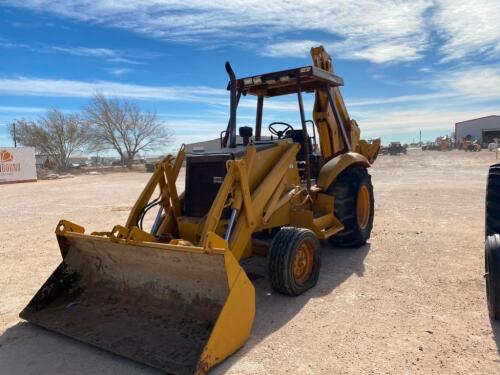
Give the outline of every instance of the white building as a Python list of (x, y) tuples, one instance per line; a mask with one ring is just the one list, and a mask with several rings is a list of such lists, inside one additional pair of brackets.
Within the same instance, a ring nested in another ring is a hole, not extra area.
[(457, 142), (469, 136), (473, 140), (478, 140), (482, 145), (487, 144), (493, 141), (493, 138), (500, 138), (500, 116), (496, 115), (488, 116), (470, 120), (459, 122), (455, 124), (455, 138)]

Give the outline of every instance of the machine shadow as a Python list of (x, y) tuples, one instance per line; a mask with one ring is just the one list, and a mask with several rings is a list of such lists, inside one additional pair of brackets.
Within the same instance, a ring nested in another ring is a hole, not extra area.
[[(346, 249), (334, 247), (325, 241), (321, 245), (322, 255), (322, 263), (320, 277), (316, 286), (300, 296), (294, 297), (284, 296), (273, 291), (267, 279), (266, 262), (265, 258), (257, 258), (255, 263), (248, 266), (244, 264), (244, 268), (249, 272), (256, 290), (256, 314), (250, 337), (245, 346), (212, 370), (214, 375), (222, 375), (227, 371), (241, 358), (262, 340), (269, 335), (278, 330), (293, 318), (307, 303), (310, 299), (319, 298), (329, 294), (344, 282), (352, 275), (363, 276), (365, 269), (364, 260), (370, 250), (370, 243), (358, 249)], [(255, 280), (255, 274), (262, 276)]]
[(490, 317), (490, 322), (492, 330), (493, 336), (493, 340), (495, 341), (497, 348), (497, 352), (500, 357), (500, 321), (495, 320), (491, 318)]
[[(156, 375), (164, 373), (150, 367), (67, 337), (52, 332), (29, 323), (21, 322), (6, 330), (0, 337), (0, 360), (2, 372), (12, 375), (39, 374), (72, 374), (76, 372), (83, 374), (95, 375), (103, 373), (125, 373), (129, 375)], [(353, 274), (362, 277), (364, 272), (364, 260), (370, 248), (369, 244), (357, 249), (348, 249), (334, 248), (326, 242), (322, 244), (322, 265), (320, 278), (316, 286), (301, 296), (291, 297), (280, 295), (271, 289), (267, 278), (266, 259), (262, 257), (252, 258), (244, 267), (251, 277), (256, 289), (256, 315), (250, 338), (244, 347), (212, 370), (211, 374), (223, 374), (249, 351), (267, 336), (278, 330), (294, 317), (307, 303), (310, 299), (319, 298), (330, 293)], [(500, 325), (492, 321), (496, 341), (499, 346)]]
[(47, 375), (58, 374), (63, 375), (80, 374), (93, 375), (114, 373), (132, 375), (159, 375), (164, 373), (148, 366), (119, 356), (73, 339), (50, 331), (27, 322), (20, 322), (6, 330), (0, 337), (0, 373), (12, 375)]

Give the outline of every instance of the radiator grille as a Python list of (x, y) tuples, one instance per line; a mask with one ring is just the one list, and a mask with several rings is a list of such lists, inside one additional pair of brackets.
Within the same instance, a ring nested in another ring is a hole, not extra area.
[[(186, 183), (184, 211), (186, 216), (195, 217), (203, 217), (208, 213), (226, 174), (226, 161), (232, 158), (232, 154), (218, 154), (216, 155), (188, 155), (186, 169)], [(222, 215), (223, 218), (228, 217), (229, 210), (225, 209)]]

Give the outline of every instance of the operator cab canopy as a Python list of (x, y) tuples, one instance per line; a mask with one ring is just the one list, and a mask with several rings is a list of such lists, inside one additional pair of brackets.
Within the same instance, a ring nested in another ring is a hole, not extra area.
[[(313, 92), (317, 90), (325, 90), (329, 87), (336, 87), (344, 85), (342, 78), (315, 66), (306, 66), (237, 79), (229, 63), (226, 63), (226, 69), (231, 79), (226, 88), (231, 92), (231, 111), (230, 120), (223, 139), (221, 133), (221, 149), (225, 149), (229, 144), (229, 148), (239, 148), (235, 142), (236, 134), (236, 111), (241, 95), (253, 95), (258, 97), (257, 106), (257, 114), (255, 120), (255, 131), (254, 144), (257, 145), (263, 141), (261, 137), (262, 117), (264, 102), (264, 98), (293, 94), (298, 94), (298, 108), (302, 115), (302, 126), (295, 130), (287, 123), (278, 123), (287, 126), (291, 131), (287, 132), (283, 131), (279, 135), (270, 129), (271, 133), (279, 138), (283, 135), (287, 138), (291, 138), (296, 142), (306, 134), (304, 141), (300, 142), (302, 147), (300, 153), (304, 153), (304, 143), (308, 139), (315, 138), (315, 134), (310, 138), (307, 134), (306, 123), (312, 123), (314, 133), (314, 123), (310, 120), (305, 120), (304, 111), (301, 92)], [(245, 146), (252, 134), (251, 128), (245, 127), (238, 132), (245, 138), (242, 146)], [(228, 142), (233, 136), (232, 142)]]
[[(301, 145), (296, 157), (300, 171), (304, 170), (303, 177), (309, 182), (311, 177), (316, 178), (323, 158), (318, 152), (318, 147), (314, 121), (306, 119), (302, 97), (302, 92), (315, 92), (322, 91), (328, 94), (332, 109), (336, 113), (337, 109), (331, 97), (329, 88), (341, 86), (345, 83), (342, 78), (330, 72), (314, 66), (306, 66), (237, 79), (235, 74), (228, 61), (225, 67), (230, 79), (227, 88), (230, 92), (230, 118), (226, 130), (220, 133), (220, 147), (203, 150), (202, 154), (206, 156), (218, 154), (230, 155), (234, 158), (244, 155), (246, 147), (253, 137), (252, 144), (259, 150), (274, 146), (275, 141), (273, 138), (264, 140), (262, 136), (262, 126), (264, 99), (277, 96), (296, 94), (298, 101), (298, 111), (300, 115), (300, 126), (294, 127), (284, 122), (274, 122), (268, 125), (270, 133), (280, 139), (285, 138)], [(238, 129), (237, 124), (237, 109), (241, 96), (246, 96), (247, 94), (257, 96), (257, 109), (255, 119), (254, 133), (252, 127), (245, 126)], [(188, 159), (201, 154), (196, 153), (188, 153)], [(284, 129), (275, 129), (275, 125), (284, 126)], [(312, 126), (308, 132), (308, 123)]]
[[(313, 66), (307, 66), (298, 68), (242, 78), (236, 81), (236, 90), (244, 95), (248, 94), (266, 97), (271, 97), (292, 94), (299, 92), (312, 92), (317, 89), (321, 90), (328, 86), (332, 87), (343, 86), (344, 82), (342, 78), (329, 72)], [(230, 82), (226, 88), (230, 91)]]

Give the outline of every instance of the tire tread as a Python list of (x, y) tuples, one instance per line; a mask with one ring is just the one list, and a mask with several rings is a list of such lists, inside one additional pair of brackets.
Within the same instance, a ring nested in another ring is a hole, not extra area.
[(487, 237), (485, 245), (485, 267), (488, 273), (487, 276), (486, 284), (489, 314), (491, 318), (496, 320), (500, 320), (500, 235), (498, 234)]
[[(276, 235), (272, 242), (268, 257), (268, 272), (271, 285), (274, 290), (282, 294), (293, 296), (301, 294), (316, 284), (319, 274), (319, 269), (321, 264), (320, 259), (320, 250), (318, 241), (313, 232), (307, 229), (291, 227), (283, 227)], [(315, 247), (315, 254), (317, 256), (310, 281), (306, 287), (298, 287), (295, 283), (289, 271), (289, 267), (293, 263), (293, 259), (291, 259), (294, 254), (295, 247), (303, 240), (312, 240)]]
[(485, 222), (486, 236), (500, 233), (500, 164), (490, 166), (488, 177), (486, 193), (485, 212)]
[(371, 177), (365, 168), (354, 166), (348, 168), (341, 173), (330, 187), (327, 192), (335, 198), (334, 215), (341, 221), (345, 229), (328, 239), (334, 246), (349, 247), (359, 247), (364, 245), (370, 236), (373, 223), (373, 213), (368, 227), (366, 236), (361, 233), (358, 228), (356, 213), (356, 202), (358, 189), (361, 183), (366, 182), (369, 188), (372, 201), (372, 210), (374, 209), (373, 194), (373, 187), (371, 181)]

